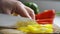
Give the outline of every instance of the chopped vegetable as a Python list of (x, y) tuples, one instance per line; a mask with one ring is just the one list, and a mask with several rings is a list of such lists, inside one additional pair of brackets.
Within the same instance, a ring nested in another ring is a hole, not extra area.
[[(16, 25), (17, 27), (24, 27), (24, 26), (33, 25), (37, 24), (37, 22), (33, 20), (29, 20), (27, 19), (27, 20), (20, 20), (20, 21), (17, 21)], [(27, 20), (28, 20), (28, 21)]]
[(38, 25), (40, 24), (37, 24), (33, 25), (29, 25), (25, 27), (21, 27), (16, 29), (24, 32), (28, 32), (27, 33), (29, 32), (34, 33), (52, 33), (53, 32), (53, 28), (52, 24), (48, 24), (42, 25), (43, 24)]
[(49, 19), (51, 18), (47, 19), (38, 19), (36, 20), (38, 24), (53, 24), (53, 19)]

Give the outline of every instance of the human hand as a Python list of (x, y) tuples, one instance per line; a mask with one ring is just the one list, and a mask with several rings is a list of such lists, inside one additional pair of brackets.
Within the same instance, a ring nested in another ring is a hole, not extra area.
[(4, 13), (9, 14), (13, 13), (14, 12), (15, 12), (20, 15), (20, 16), (25, 17), (32, 19), (35, 19), (34, 11), (30, 8), (26, 6), (21, 2), (20, 1), (16, 1), (8, 0), (10, 1), (6, 0), (5, 1), (3, 0), (4, 1), (3, 4), (4, 5), (3, 8)]
[(31, 19), (35, 19), (35, 15), (33, 10), (30, 8), (26, 6), (20, 2), (18, 3), (17, 1), (17, 12), (15, 12), (19, 14), (23, 17), (27, 17)]

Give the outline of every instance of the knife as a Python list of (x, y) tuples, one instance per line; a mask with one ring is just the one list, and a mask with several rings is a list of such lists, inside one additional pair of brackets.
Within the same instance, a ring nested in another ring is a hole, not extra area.
[[(0, 14), (0, 27), (9, 28), (16, 28), (11, 26), (16, 26), (17, 21), (21, 21), (26, 22), (27, 21), (34, 22), (32, 21), (36, 22), (34, 20), (27, 18), (14, 16), (5, 14)], [(26, 24), (26, 23), (25, 22), (25, 24)]]
[(4, 14), (0, 14), (0, 28), (14, 28), (16, 27), (12, 27), (16, 22), (18, 18), (19, 17), (15, 16)]

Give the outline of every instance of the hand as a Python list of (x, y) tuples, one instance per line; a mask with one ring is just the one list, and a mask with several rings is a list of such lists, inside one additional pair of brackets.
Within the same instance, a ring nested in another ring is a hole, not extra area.
[(17, 9), (17, 13), (21, 15), (23, 17), (27, 17), (31, 19), (35, 19), (34, 11), (30, 8), (24, 5), (20, 2), (17, 2), (17, 7), (16, 5)]
[[(14, 1), (11, 0), (7, 1), (9, 0), (5, 0), (5, 2), (3, 7), (4, 13), (11, 14), (11, 12), (14, 12), (18, 13), (20, 16), (30, 18), (31, 19), (35, 19), (34, 11), (30, 8), (26, 6), (22, 3), (20, 1), (16, 1), (12, 0)], [(8, 3), (8, 4), (7, 5), (7, 3)], [(8, 6), (9, 6), (9, 7), (8, 8)], [(12, 11), (12, 10), (13, 10), (14, 11)], [(3, 0), (3, 1), (4, 1), (4, 0)]]

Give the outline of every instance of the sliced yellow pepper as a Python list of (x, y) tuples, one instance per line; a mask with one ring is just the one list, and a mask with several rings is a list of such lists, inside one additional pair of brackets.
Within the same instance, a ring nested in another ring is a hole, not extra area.
[(29, 25), (25, 27), (21, 27), (16, 30), (20, 30), (26, 32), (37, 33), (52, 33), (53, 31), (53, 29), (52, 24), (47, 24), (43, 25), (39, 24), (41, 25), (36, 24), (34, 25)]

